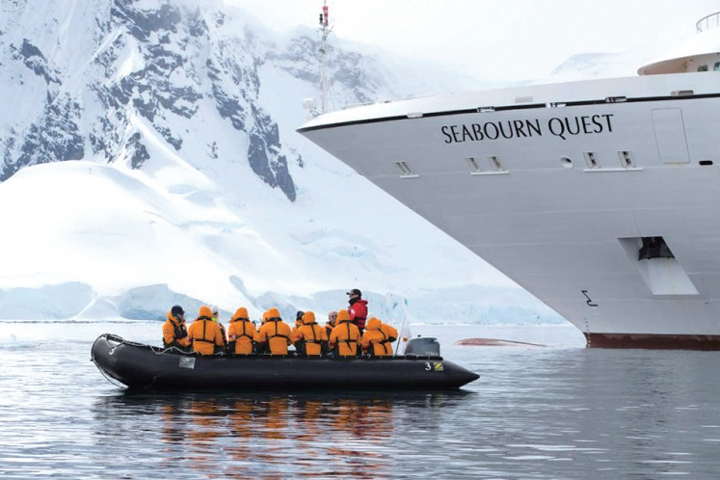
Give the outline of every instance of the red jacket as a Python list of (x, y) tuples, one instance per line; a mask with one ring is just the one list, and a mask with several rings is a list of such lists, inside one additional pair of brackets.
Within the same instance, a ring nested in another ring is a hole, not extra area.
[(367, 307), (367, 300), (360, 299), (356, 301), (349, 307), (348, 312), (350, 316), (351, 321), (356, 324), (359, 329), (363, 331), (367, 317), (368, 312)]

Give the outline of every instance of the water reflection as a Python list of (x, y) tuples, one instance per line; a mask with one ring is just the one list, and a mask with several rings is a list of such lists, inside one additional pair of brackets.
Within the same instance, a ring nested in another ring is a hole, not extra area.
[[(320, 394), (285, 395), (273, 394), (239, 395), (203, 394), (161, 395), (123, 394), (101, 398), (92, 410), (95, 416), (104, 418), (115, 436), (143, 432), (143, 439), (153, 438), (148, 431), (157, 433), (158, 443), (149, 442), (139, 447), (147, 456), (162, 452), (164, 470), (175, 472), (180, 464), (194, 473), (190, 476), (212, 478), (218, 476), (274, 478), (287, 478), (298, 475), (323, 477), (348, 475), (357, 478), (381, 478), (393, 475), (395, 425), (399, 417), (418, 414), (415, 410), (422, 409), (429, 412), (462, 400), (468, 392), (454, 392), (449, 394), (365, 395), (360, 393), (344, 395)], [(96, 434), (96, 442), (108, 442), (107, 431)]]

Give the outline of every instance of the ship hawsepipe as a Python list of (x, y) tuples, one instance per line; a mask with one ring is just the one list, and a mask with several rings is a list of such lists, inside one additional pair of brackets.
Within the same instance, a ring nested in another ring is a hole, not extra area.
[(298, 390), (322, 389), (345, 390), (445, 390), (456, 389), (479, 378), (477, 374), (437, 356), (406, 356), (366, 358), (321, 358), (261, 355), (218, 355), (206, 356), (182, 352), (174, 348), (165, 349), (128, 341), (114, 334), (103, 334), (96, 339), (91, 350), (91, 359), (102, 373), (132, 389), (163, 390)]

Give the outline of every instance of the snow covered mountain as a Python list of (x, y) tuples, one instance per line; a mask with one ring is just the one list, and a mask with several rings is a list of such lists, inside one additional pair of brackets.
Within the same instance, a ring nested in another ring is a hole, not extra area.
[[(558, 316), (493, 269), (335, 159), (313, 146), (293, 131), (307, 119), (301, 100), (316, 95), (319, 71), (318, 44), (312, 29), (286, 39), (266, 31), (248, 13), (216, 0), (115, 0), (38, 2), (15, 0), (0, 5), (0, 219), (4, 232), (0, 246), (0, 319), (41, 319), (162, 318), (172, 304), (179, 303), (192, 313), (203, 303), (219, 304), (226, 317), (239, 306), (247, 306), (253, 317), (273, 305), (290, 319), (298, 308), (322, 313), (346, 305), (345, 290), (360, 287), (370, 300), (370, 311), (390, 321), (536, 322), (561, 322)], [(444, 77), (424, 66), (335, 47), (330, 58), (331, 81), (338, 106), (470, 87), (470, 81), (448, 71)]]

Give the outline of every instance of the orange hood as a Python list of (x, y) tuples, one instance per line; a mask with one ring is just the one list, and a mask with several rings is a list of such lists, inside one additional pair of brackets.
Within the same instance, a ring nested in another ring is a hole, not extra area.
[(238, 308), (233, 316), (230, 321), (231, 323), (236, 321), (243, 320), (249, 320), (249, 315), (247, 310), (245, 307), (241, 307), (239, 308)]
[(307, 311), (303, 316), (302, 318), (303, 324), (307, 325), (312, 323), (316, 323), (315, 313), (311, 311)]
[(381, 327), (382, 323), (381, 320), (375, 317), (371, 317), (367, 322), (365, 326), (366, 331), (367, 330), (377, 330)]

